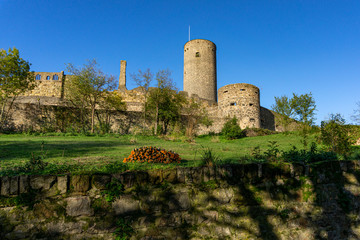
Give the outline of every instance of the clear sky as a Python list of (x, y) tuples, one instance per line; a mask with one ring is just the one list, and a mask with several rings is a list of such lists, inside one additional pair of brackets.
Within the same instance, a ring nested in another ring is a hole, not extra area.
[(166, 0), (162, 1), (154, 0), (143, 1), (129, 0), (124, 1), (98, 0), (53, 0), (49, 1), (27, 0), (0, 0), (0, 48), (17, 47), (20, 51), (21, 57), (32, 63), (32, 70), (53, 72), (65, 70), (65, 64), (70, 62), (80, 67), (88, 59), (96, 59), (105, 73), (119, 77), (120, 60), (127, 60), (127, 85), (129, 90), (135, 87), (128, 74), (149, 68), (155, 72), (161, 69), (169, 68), (179, 90), (183, 90), (183, 46), (188, 40), (188, 29), (191, 24), (191, 39), (203, 38), (213, 41), (217, 46), (218, 88), (231, 83), (248, 83), (258, 86), (261, 91), (261, 105), (270, 109), (275, 97), (285, 95), (291, 97), (293, 92), (300, 94), (312, 92), (317, 105), (317, 124), (331, 113), (340, 113), (350, 122), (350, 118), (360, 99), (360, 0), (257, 0), (239, 1), (184, 0), (178, 1)]

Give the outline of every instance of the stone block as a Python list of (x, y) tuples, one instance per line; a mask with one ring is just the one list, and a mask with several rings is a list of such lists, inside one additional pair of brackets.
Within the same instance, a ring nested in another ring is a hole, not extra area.
[(139, 211), (140, 208), (138, 200), (134, 200), (131, 196), (121, 196), (121, 197), (117, 199), (112, 203), (112, 207), (115, 212), (116, 215), (120, 215), (132, 213)]
[(215, 189), (212, 194), (213, 196), (218, 202), (222, 204), (229, 203), (234, 196), (234, 192), (233, 189), (229, 188), (218, 188), (220, 189)]
[(183, 168), (183, 170), (185, 178), (185, 183), (187, 184), (191, 184), (193, 183), (192, 168)]
[(291, 175), (292, 177), (299, 176), (303, 176), (304, 174), (304, 169), (305, 169), (303, 165), (294, 163), (290, 165), (291, 171)]
[(58, 217), (58, 215), (55, 209), (54, 205), (51, 204), (49, 200), (44, 200), (40, 202), (35, 204), (33, 208), (35, 216), (40, 219), (47, 219), (53, 217)]
[(4, 196), (9, 196), (10, 194), (10, 178), (6, 176), (1, 178), (1, 195)]
[(184, 169), (186, 168), (177, 168), (177, 181), (180, 183), (185, 183), (185, 173)]
[(67, 192), (68, 188), (68, 177), (67, 175), (65, 176), (58, 176), (57, 179), (57, 189), (58, 189), (60, 194), (65, 194)]
[(10, 177), (10, 195), (18, 195), (19, 189), (19, 177), (17, 176), (13, 177)]
[(70, 185), (71, 189), (75, 192), (85, 192), (89, 190), (90, 186), (90, 180), (88, 175), (76, 175), (71, 177)]
[(207, 182), (211, 180), (215, 180), (216, 179), (216, 175), (214, 167), (206, 166), (204, 167), (202, 167), (202, 171), (203, 179), (204, 182)]
[(244, 177), (249, 180), (254, 179), (258, 177), (258, 168), (259, 170), (258, 164), (247, 164), (243, 165), (244, 167)]
[(111, 175), (101, 175), (97, 174), (92, 176), (92, 186), (96, 188), (96, 189), (103, 190), (107, 188), (107, 184), (110, 183), (111, 179)]
[(202, 172), (203, 172), (201, 167), (194, 167), (192, 168), (191, 169), (191, 174), (190, 172), (192, 181), (194, 184), (201, 184), (199, 183), (203, 182)]
[(160, 169), (153, 169), (155, 170), (150, 170), (148, 171), (149, 177), (149, 182), (153, 184), (159, 184), (163, 181), (163, 177), (162, 170)]
[(222, 180), (227, 181), (231, 179), (232, 179), (233, 175), (233, 172), (231, 166), (227, 165), (229, 166), (223, 166), (217, 167), (216, 175), (218, 180)]
[(244, 165), (242, 164), (236, 164), (232, 165), (233, 172), (233, 176), (234, 180), (238, 182), (239, 180), (240, 182), (240, 179), (244, 177)]
[(23, 175), (19, 177), (19, 192), (20, 194), (25, 193), (27, 193), (29, 189), (30, 186), (29, 181), (29, 176), (25, 175)]
[(91, 216), (94, 214), (93, 209), (89, 206), (91, 205), (91, 201), (89, 197), (87, 196), (78, 196), (76, 197), (70, 197), (64, 200), (66, 200), (67, 201), (66, 212), (67, 215), (75, 217), (78, 216)]
[(130, 188), (135, 185), (135, 174), (137, 173), (133, 172), (125, 172), (120, 174), (120, 179), (119, 179), (121, 183), (122, 185), (123, 183), (124, 188)]
[(191, 207), (191, 203), (188, 192), (184, 191), (179, 191), (181, 192), (177, 192), (175, 196), (175, 200), (177, 201), (178, 205), (182, 210), (186, 210), (190, 208)]
[(32, 189), (39, 190), (48, 190), (55, 184), (56, 180), (56, 176), (30, 176), (30, 185)]
[(171, 183), (175, 183), (177, 180), (177, 172), (175, 168), (173, 169), (164, 169), (163, 172), (163, 180), (168, 182)]
[(141, 186), (149, 183), (149, 177), (148, 172), (144, 171), (138, 171), (135, 176), (136, 180), (135, 179), (136, 184)]

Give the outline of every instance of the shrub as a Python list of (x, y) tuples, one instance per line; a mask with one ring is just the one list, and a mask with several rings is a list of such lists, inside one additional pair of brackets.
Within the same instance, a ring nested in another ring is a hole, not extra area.
[(233, 118), (227, 121), (224, 125), (222, 130), (222, 134), (229, 140), (238, 139), (244, 137), (244, 134), (237, 122), (237, 121), (236, 117), (233, 117)]
[(208, 148), (204, 148), (202, 154), (201, 158), (202, 164), (202, 165), (207, 166), (215, 166), (220, 160), (219, 156), (213, 153), (212, 149)]
[(349, 130), (345, 124), (345, 121), (340, 114), (331, 114), (329, 121), (321, 121), (321, 135), (320, 140), (321, 138), (322, 143), (328, 146), (329, 150), (345, 156), (349, 155), (351, 152), (351, 147), (352, 143), (350, 135)]
[(318, 150), (316, 143), (312, 142), (309, 150), (305, 150), (303, 149), (299, 150), (294, 145), (290, 150), (282, 152), (281, 157), (284, 161), (289, 162), (293, 162), (305, 164), (314, 163), (314, 162), (329, 161), (338, 160), (336, 153), (329, 151)]
[(142, 162), (155, 163), (180, 163), (181, 159), (178, 154), (172, 151), (168, 151), (155, 147), (150, 147), (152, 146), (148, 147), (143, 147), (136, 149), (133, 150), (129, 156), (129, 157), (124, 159), (123, 161), (124, 163), (131, 162), (137, 162), (144, 163)]

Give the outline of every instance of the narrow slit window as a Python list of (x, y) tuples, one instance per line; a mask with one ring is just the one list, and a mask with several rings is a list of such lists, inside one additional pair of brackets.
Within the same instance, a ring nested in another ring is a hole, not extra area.
[(255, 122), (255, 119), (254, 118), (250, 118), (250, 122)]
[(250, 102), (249, 106), (253, 106), (252, 102), (251, 104)]
[(230, 106), (236, 106), (236, 102), (232, 102), (231, 104), (230, 102)]
[(222, 93), (227, 93), (229, 91), (225, 91)]
[(47, 75), (46, 80), (50, 80), (50, 76), (48, 76)]
[(56, 73), (53, 77), (53, 80), (59, 80), (58, 74), (57, 76)]
[(35, 78), (37, 80), (41, 80), (41, 75), (39, 74), (37, 74)]
[(245, 89), (240, 89), (240, 91), (245, 91)]
[(200, 57), (200, 53), (198, 52), (196, 52), (195, 57)]

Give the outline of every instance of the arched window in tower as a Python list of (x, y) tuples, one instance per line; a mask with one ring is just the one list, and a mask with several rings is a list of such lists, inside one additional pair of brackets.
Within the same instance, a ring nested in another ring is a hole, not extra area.
[(41, 75), (39, 74), (37, 74), (35, 78), (37, 80), (41, 80)]
[(47, 75), (46, 80), (50, 80), (50, 76), (48, 76)]
[(195, 57), (200, 57), (200, 53), (198, 52), (196, 52)]
[(56, 74), (53, 76), (53, 80), (59, 80), (59, 78), (57, 74)]

